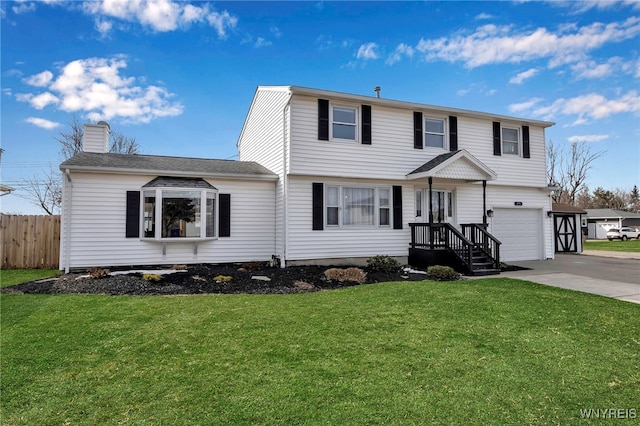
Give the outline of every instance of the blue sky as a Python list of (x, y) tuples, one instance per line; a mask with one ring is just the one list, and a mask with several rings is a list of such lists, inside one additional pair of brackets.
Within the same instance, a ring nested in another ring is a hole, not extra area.
[(53, 137), (66, 130), (74, 112), (81, 120), (107, 120), (112, 128), (136, 139), (144, 154), (233, 159), (237, 153), (235, 144), (257, 85), (294, 85), (374, 96), (373, 87), (381, 86), (381, 97), (557, 122), (546, 134), (559, 147), (575, 141), (588, 141), (593, 151), (606, 151), (591, 171), (587, 186), (629, 190), (640, 181), (640, 1), (546, 2), (190, 2), (163, 0), (69, 2), (53, 1), (1, 1), (1, 109), (2, 183), (17, 188), (16, 192), (0, 198), (0, 210), (5, 213), (42, 214), (42, 210), (28, 201), (23, 180), (60, 163), (59, 146)]

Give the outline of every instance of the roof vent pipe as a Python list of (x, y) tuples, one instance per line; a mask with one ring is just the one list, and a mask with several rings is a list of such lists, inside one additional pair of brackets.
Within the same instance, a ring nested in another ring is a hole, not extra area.
[(380, 98), (380, 90), (381, 90), (380, 86), (376, 86), (374, 89), (374, 90), (376, 93), (376, 97), (379, 98)]

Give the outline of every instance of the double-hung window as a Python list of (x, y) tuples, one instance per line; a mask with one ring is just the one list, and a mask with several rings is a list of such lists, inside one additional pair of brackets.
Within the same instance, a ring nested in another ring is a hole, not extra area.
[(358, 132), (357, 127), (358, 120), (357, 115), (357, 108), (341, 106), (332, 106), (331, 126), (332, 130), (332, 139), (339, 139), (356, 141)]
[(519, 155), (519, 129), (515, 128), (502, 127), (502, 153), (507, 154)]
[(446, 135), (445, 131), (446, 127), (446, 123), (445, 119), (438, 118), (434, 118), (426, 117), (424, 120), (424, 127), (425, 131), (424, 138), (424, 146), (431, 147), (446, 148)]
[(326, 220), (327, 226), (349, 227), (350, 226), (372, 226), (386, 227), (391, 225), (391, 193), (390, 188), (334, 186), (326, 186)]
[(200, 179), (158, 178), (143, 187), (143, 236), (147, 239), (203, 239), (216, 237), (216, 209), (217, 189)]

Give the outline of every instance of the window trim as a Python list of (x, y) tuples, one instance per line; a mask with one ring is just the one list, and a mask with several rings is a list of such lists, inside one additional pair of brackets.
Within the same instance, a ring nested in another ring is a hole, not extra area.
[[(375, 185), (371, 186), (367, 185), (349, 184), (325, 184), (324, 189), (324, 204), (323, 208), (324, 220), (324, 224), (327, 229), (393, 229), (394, 218), (393, 205), (393, 190), (392, 186), (380, 185)], [(373, 190), (374, 197), (373, 214), (373, 224), (344, 224), (343, 218), (344, 206), (343, 202), (344, 198), (343, 192), (344, 188), (359, 189), (366, 189)], [(338, 224), (329, 224), (329, 220), (328, 209), (337, 207), (329, 204), (329, 188), (338, 188)], [(388, 190), (388, 204), (385, 208), (380, 206), (380, 194), (381, 190)], [(388, 210), (388, 224), (384, 225), (380, 224), (381, 216), (379, 211), (384, 208)]]
[[(449, 150), (449, 120), (447, 117), (443, 117), (427, 115), (423, 113), (423, 117), (422, 121), (423, 127), (423, 147), (426, 149), (438, 149)], [(436, 121), (442, 121), (443, 125), (443, 132), (441, 133), (427, 132), (427, 120)], [(442, 135), (443, 139), (443, 147), (427, 145), (427, 135)]]
[[(215, 240), (219, 238), (219, 214), (220, 210), (219, 191), (215, 189), (196, 188), (188, 187), (157, 187), (143, 187), (140, 191), (140, 220), (139, 224), (140, 234), (140, 239), (144, 241), (169, 242), (191, 242)], [(175, 192), (179, 191), (200, 192), (200, 236), (182, 237), (162, 237), (162, 226), (158, 226), (158, 220), (162, 223), (163, 193), (167, 191)], [(145, 205), (145, 193), (154, 193), (155, 199), (155, 205), (153, 214), (155, 218), (155, 228), (153, 236), (146, 236), (145, 227), (146, 212)], [(213, 236), (207, 236), (207, 199), (214, 199), (213, 210), (211, 214), (214, 222)]]
[[(360, 143), (361, 121), (360, 123), (361, 113), (360, 106), (356, 106), (345, 104), (335, 104), (331, 102), (329, 104), (329, 141), (350, 142)], [(334, 121), (334, 109), (337, 108), (349, 109), (354, 111), (354, 123), (342, 122)], [(334, 124), (353, 126), (354, 130), (354, 139), (341, 138), (334, 136)]]

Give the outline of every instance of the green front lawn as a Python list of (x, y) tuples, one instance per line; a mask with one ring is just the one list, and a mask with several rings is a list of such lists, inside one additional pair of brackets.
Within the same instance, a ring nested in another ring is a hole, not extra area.
[(606, 240), (595, 240), (585, 241), (583, 247), (584, 250), (612, 251), (631, 252), (640, 252), (640, 240), (633, 239), (625, 241), (617, 240), (610, 241)]
[(640, 305), (506, 278), (494, 278), (456, 282), (398, 282), (358, 286), (342, 290), (290, 295), (219, 295), (152, 297), (68, 295), (1, 295), (1, 416), (3, 425), (188, 424), (330, 424), (334, 425), (405, 424), (574, 424), (580, 421), (580, 409), (638, 409), (640, 375)]
[(60, 270), (40, 269), (14, 269), (12, 270), (0, 270), (0, 288), (2, 288), (24, 282), (55, 276), (60, 274)]

